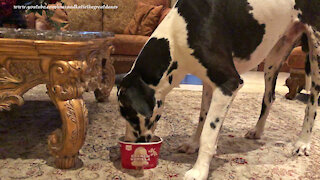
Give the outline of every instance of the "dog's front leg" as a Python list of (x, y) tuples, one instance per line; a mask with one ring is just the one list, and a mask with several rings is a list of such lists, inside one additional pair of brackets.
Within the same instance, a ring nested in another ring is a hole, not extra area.
[[(204, 124), (200, 139), (200, 145), (199, 154), (196, 162), (193, 168), (187, 172), (184, 179), (187, 180), (202, 180), (207, 179), (208, 175), (210, 162), (213, 156), (216, 152), (217, 144), (217, 140), (220, 129), (223, 123), (223, 120), (227, 111), (229, 108), (229, 106), (234, 98), (238, 89), (240, 89), (240, 86), (238, 86), (237, 90), (227, 93), (223, 92), (220, 87), (217, 88), (213, 91), (211, 103), (209, 110), (208, 115), (204, 123)], [(243, 84), (239, 78), (237, 81), (233, 81), (232, 83), (239, 83), (238, 85)]]
[(182, 144), (179, 148), (179, 152), (184, 153), (190, 154), (194, 153), (199, 149), (200, 139), (201, 132), (202, 132), (205, 120), (207, 118), (208, 112), (210, 105), (212, 97), (212, 89), (208, 84), (204, 83), (203, 86), (202, 98), (200, 114), (199, 121), (196, 132), (192, 135), (192, 136), (186, 143)]

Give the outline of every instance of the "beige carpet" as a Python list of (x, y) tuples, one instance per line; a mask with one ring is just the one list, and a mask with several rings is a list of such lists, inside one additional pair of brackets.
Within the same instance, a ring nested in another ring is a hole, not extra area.
[[(196, 127), (200, 107), (201, 91), (189, 91), (175, 90), (168, 96), (163, 117), (160, 121), (156, 134), (163, 137), (164, 141), (161, 151), (159, 166), (155, 169), (142, 172), (128, 171), (121, 168), (117, 139), (123, 135), (125, 122), (121, 119), (117, 109), (115, 89), (112, 94), (109, 103), (97, 104), (94, 99), (93, 95), (88, 93), (84, 95), (89, 111), (90, 125), (86, 141), (80, 152), (80, 157), (83, 163), (73, 170), (63, 170), (55, 169), (53, 165), (53, 158), (49, 155), (46, 142), (48, 134), (60, 126), (59, 114), (46, 95), (44, 86), (40, 86), (25, 94), (26, 104), (8, 113), (0, 113), (0, 180), (13, 179), (62, 179), (103, 179), (107, 180), (118, 179), (181, 179), (186, 171), (192, 167), (196, 160), (197, 154), (191, 155), (180, 154), (176, 152), (177, 147), (192, 134)], [(310, 157), (291, 157), (292, 144), (300, 131), (303, 120), (306, 96), (299, 96), (301, 100), (289, 101), (284, 98), (284, 94), (276, 94), (277, 98), (269, 117), (265, 133), (262, 139), (257, 141), (244, 139), (243, 135), (254, 125), (259, 115), (262, 93), (246, 93), (240, 91), (225, 121), (218, 145), (218, 155), (212, 161), (210, 168), (210, 179), (226, 180), (231, 179), (262, 179), (266, 180), (273, 179), (320, 179), (320, 134), (318, 122), (314, 132)]]

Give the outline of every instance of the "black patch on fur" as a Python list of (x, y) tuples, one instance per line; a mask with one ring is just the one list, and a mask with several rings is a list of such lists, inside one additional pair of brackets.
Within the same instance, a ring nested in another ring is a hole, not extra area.
[(177, 61), (174, 61), (170, 67), (167, 73), (168, 76), (172, 71), (177, 69), (178, 68), (178, 64)]
[(274, 66), (269, 66), (268, 68), (270, 71), (273, 67)]
[(215, 130), (216, 126), (213, 121), (212, 123), (211, 121), (210, 126), (213, 130), (214, 128)]
[(125, 118), (135, 130), (139, 132), (139, 134), (141, 133), (140, 122), (138, 116), (137, 118), (137, 114), (132, 108), (128, 108), (120, 106), (120, 112), (123, 117), (125, 117)]
[(275, 90), (277, 79), (281, 65), (274, 73), (271, 78), (270, 76), (268, 79), (269, 82), (267, 83), (270, 83), (272, 77), (271, 88), (271, 90), (267, 95), (265, 91), (264, 97), (262, 102), (262, 106), (261, 111), (259, 118), (260, 120), (264, 115), (265, 113), (267, 108), (265, 100), (267, 97), (267, 101), (268, 99), (269, 103), (272, 103), (275, 99)]
[(312, 81), (312, 87), (315, 87), (315, 83), (316, 82)]
[(302, 50), (307, 53), (309, 52), (308, 36), (307, 38), (307, 36), (304, 32), (301, 38), (301, 42)]
[(200, 117), (199, 120), (201, 122), (205, 119), (202, 117)]
[(220, 119), (218, 118), (217, 117), (215, 121), (216, 123), (220, 122)]
[(173, 76), (171, 74), (169, 77), (169, 83), (172, 84)]
[(275, 89), (277, 81), (277, 78), (280, 70), (278, 67), (278, 70), (273, 74), (271, 88), (271, 94), (269, 94), (269, 102), (271, 102), (275, 100)]
[(233, 78), (233, 77), (229, 79), (224, 83), (220, 85), (220, 89), (221, 89), (224, 95), (228, 96), (232, 96), (234, 91), (239, 88), (239, 83), (240, 85), (241, 81), (240, 77), (236, 78)]
[(149, 135), (147, 137), (147, 142), (151, 142), (150, 141), (152, 137), (153, 136)]
[(250, 59), (250, 55), (254, 52), (261, 42), (265, 33), (265, 25), (258, 22), (249, 11), (252, 9), (246, 0), (203, 0), (195, 2), (194, 0), (182, 0), (177, 2), (176, 6), (180, 15), (184, 18), (187, 24), (188, 36), (188, 45), (194, 50), (193, 54), (207, 70), (207, 76), (222, 90), (225, 95), (231, 96), (235, 90), (239, 87), (240, 82), (240, 77), (234, 66), (233, 61), (232, 52), (236, 58), (237, 57), (241, 59)]
[(156, 121), (153, 121), (150, 123), (149, 124), (147, 127), (147, 129), (151, 129), (153, 126), (155, 122)]
[(157, 122), (160, 120), (161, 116), (162, 115), (157, 115), (155, 119), (156, 123)]
[(140, 121), (138, 117), (138, 113), (142, 115), (146, 118), (151, 118), (155, 104), (154, 90), (149, 87), (137, 74), (133, 73), (125, 77), (121, 83), (119, 89), (120, 89), (119, 93), (118, 100), (122, 105), (120, 108), (121, 115), (128, 121), (133, 128), (141, 134)]
[(306, 75), (310, 76), (311, 72), (311, 66), (310, 61), (309, 54), (307, 54), (305, 62), (305, 71)]
[(152, 115), (155, 104), (154, 90), (149, 87), (144, 83), (143, 83), (140, 78), (140, 82), (138, 78), (138, 80), (134, 80), (129, 84), (132, 84), (128, 87), (125, 86), (127, 85), (122, 86), (124, 90), (121, 91), (118, 98), (119, 100), (123, 105), (125, 107), (130, 110), (130, 108), (137, 113), (141, 114), (149, 119)]
[(241, 86), (244, 82), (241, 78), (239, 83)]
[(263, 99), (262, 106), (262, 107), (259, 119), (263, 118), (262, 117), (265, 113), (266, 109), (266, 105), (264, 100)]
[(159, 109), (162, 105), (162, 101), (160, 100), (156, 102), (158, 103), (157, 104), (157, 105)]
[(319, 92), (320, 90), (320, 86), (318, 85), (317, 85), (313, 88), (315, 88), (315, 90)]
[(150, 120), (151, 119), (147, 118), (145, 120), (145, 127), (148, 127), (150, 124)]
[(136, 141), (136, 143), (141, 143), (148, 142), (145, 136), (140, 136)]
[(168, 68), (170, 64), (171, 60), (171, 58), (168, 40), (163, 38), (161, 39), (151, 38), (145, 46), (138, 57), (134, 68), (132, 72), (133, 73), (140, 75), (140, 76), (144, 82), (148, 84), (152, 84), (154, 86), (158, 85), (159, 82), (164, 73)]
[(133, 132), (134, 135), (137, 139), (139, 136), (140, 135), (136, 132)]
[(319, 31), (320, 29), (320, 10), (319, 12), (320, 6), (320, 1), (318, 0), (295, 0), (296, 6), (295, 4), (295, 9), (301, 11), (301, 14), (299, 14), (299, 18), (302, 22), (310, 25)]
[(310, 131), (311, 133), (313, 129), (313, 128), (311, 126)]
[(269, 102), (271, 103), (273, 99), (272, 98), (272, 92), (269, 92), (268, 96), (269, 98)]
[(310, 97), (310, 101), (313, 106), (315, 102), (315, 98), (313, 94), (311, 94)]
[(316, 111), (314, 114), (314, 119), (316, 119), (317, 113)]

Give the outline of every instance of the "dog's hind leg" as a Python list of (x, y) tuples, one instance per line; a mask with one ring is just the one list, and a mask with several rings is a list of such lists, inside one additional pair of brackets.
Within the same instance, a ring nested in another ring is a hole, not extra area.
[(295, 147), (293, 153), (295, 155), (309, 155), (310, 146), (312, 134), (314, 123), (317, 113), (318, 101), (320, 89), (320, 74), (319, 76), (320, 71), (319, 67), (320, 63), (320, 32), (313, 30), (310, 26), (308, 30), (309, 52), (311, 72), (312, 83), (310, 95), (308, 103), (305, 112), (305, 116), (303, 124), (303, 127), (298, 140), (295, 145)]
[(279, 71), (283, 63), (287, 58), (291, 52), (293, 48), (295, 43), (300, 36), (300, 34), (296, 34), (293, 36), (284, 36), (281, 38), (265, 60), (264, 72), (265, 72), (264, 76), (265, 82), (265, 90), (262, 102), (262, 106), (260, 116), (258, 121), (254, 129), (247, 131), (249, 132), (244, 136), (249, 139), (260, 139), (264, 129), (269, 112), (273, 103), (275, 99), (275, 91), (276, 83)]
[(182, 144), (179, 148), (179, 152), (190, 154), (194, 153), (198, 150), (200, 141), (200, 137), (203, 127), (205, 120), (207, 116), (211, 101), (212, 95), (212, 87), (205, 83), (203, 85), (202, 98), (200, 114), (199, 121), (196, 132), (195, 132), (192, 136), (186, 143)]

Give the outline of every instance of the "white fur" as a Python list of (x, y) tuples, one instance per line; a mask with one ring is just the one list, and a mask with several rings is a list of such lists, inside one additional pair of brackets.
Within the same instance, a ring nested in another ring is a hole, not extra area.
[[(312, 104), (310, 100), (308, 103), (305, 112), (305, 116), (303, 124), (303, 127), (298, 140), (295, 145), (295, 148), (293, 152), (294, 154), (303, 155), (309, 155), (310, 146), (312, 133), (310, 128), (313, 128), (314, 124), (314, 115), (317, 111), (319, 95), (319, 94), (318, 90), (317, 92), (313, 86), (311, 90), (310, 94), (314, 96), (314, 104)], [(319, 34), (316, 35), (317, 32), (314, 32), (312, 28), (308, 26), (309, 32), (309, 39), (310, 57), (315, 58), (320, 55), (320, 48), (319, 46), (315, 46), (312, 44), (318, 44), (320, 43)], [(312, 59), (310, 60), (311, 70), (311, 76), (312, 80), (316, 85), (320, 85), (319, 72), (319, 68), (317, 59)]]
[(209, 109), (211, 102), (213, 89), (207, 84), (205, 82), (203, 85), (202, 98), (200, 114), (200, 117), (204, 118), (203, 119), (203, 121), (199, 121), (196, 132), (193, 135), (188, 141), (181, 146), (179, 147), (179, 151), (182, 152), (189, 154), (195, 153), (198, 149), (200, 144), (200, 139), (201, 133), (203, 129), (204, 123), (206, 119)]
[(265, 24), (266, 26), (265, 30), (266, 32), (263, 38), (262, 42), (252, 54), (250, 61), (243, 61), (240, 59), (236, 58), (234, 62), (237, 70), (240, 74), (244, 73), (258, 66), (268, 55), (272, 49), (278, 41), (285, 33), (290, 28), (290, 24), (297, 20), (298, 11), (292, 10), (294, 6), (294, 0), (265, 0), (267, 1), (248, 0), (249, 4), (251, 5), (253, 9), (251, 12), (256, 20), (261, 24)]
[(311, 80), (311, 76), (305, 75), (305, 90), (308, 92), (310, 92), (311, 88), (312, 81)]
[(266, 106), (264, 114), (259, 119), (254, 129), (249, 131), (245, 136), (250, 139), (259, 139), (261, 136), (264, 130), (265, 125), (273, 100), (270, 102), (269, 98), (269, 94), (272, 94), (273, 89), (272, 88), (273, 78), (275, 78), (277, 71), (281, 68), (282, 62), (286, 59), (282, 58), (285, 57), (289, 54), (292, 49), (292, 44), (301, 36), (302, 32), (298, 30), (302, 27), (296, 24), (292, 25), (292, 28), (288, 31), (284, 35), (278, 42), (271, 51), (265, 60), (264, 70), (265, 74), (265, 85), (264, 102)]

